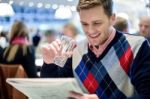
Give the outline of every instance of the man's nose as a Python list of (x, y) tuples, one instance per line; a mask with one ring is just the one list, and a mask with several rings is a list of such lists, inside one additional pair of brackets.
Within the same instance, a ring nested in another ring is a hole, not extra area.
[(140, 28), (142, 32), (143, 31), (145, 30), (145, 26), (141, 26)]
[(88, 28), (88, 32), (89, 34), (93, 34), (95, 32), (95, 28), (93, 26), (89, 26)]

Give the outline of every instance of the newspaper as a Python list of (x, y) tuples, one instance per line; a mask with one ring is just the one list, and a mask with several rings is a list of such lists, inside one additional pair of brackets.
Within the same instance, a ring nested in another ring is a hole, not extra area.
[(67, 99), (69, 91), (71, 90), (74, 91), (81, 93), (83, 93), (79, 86), (78, 85), (75, 79), (73, 78), (9, 78), (5, 81), (17, 89), (25, 95), (30, 99)]

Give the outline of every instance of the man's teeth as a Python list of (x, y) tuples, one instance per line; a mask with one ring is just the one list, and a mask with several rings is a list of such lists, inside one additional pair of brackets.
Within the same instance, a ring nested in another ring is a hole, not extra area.
[(90, 35), (90, 37), (96, 37), (100, 34), (92, 34), (94, 35)]

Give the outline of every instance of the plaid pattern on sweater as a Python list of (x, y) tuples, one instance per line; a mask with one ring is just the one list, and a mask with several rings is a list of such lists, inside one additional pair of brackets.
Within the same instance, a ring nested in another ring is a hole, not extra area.
[[(83, 56), (80, 63), (79, 64), (76, 68), (75, 71), (79, 78), (83, 84), (83, 86), (87, 89), (89, 93), (93, 94), (93, 93), (97, 94), (100, 99), (119, 99), (125, 98), (125, 95), (119, 90), (117, 86), (114, 82), (112, 78), (110, 77), (109, 70), (110, 72), (111, 68), (116, 67), (116, 65), (121, 67), (121, 69), (118, 69), (115, 71), (120, 72), (126, 72), (124, 73), (123, 73), (123, 77), (127, 77), (129, 72), (128, 72), (133, 60), (133, 53), (131, 49), (131, 47), (125, 37), (126, 36), (122, 36), (116, 44), (115, 43), (113, 47), (111, 47), (106, 56), (98, 61), (95, 60), (97, 59), (92, 59), (95, 57), (89, 57), (89, 53), (83, 55)], [(115, 61), (114, 59), (117, 59), (118, 62)], [(104, 63), (108, 61), (108, 63)], [(119, 64), (116, 64), (117, 62)], [(119, 75), (114, 75), (117, 76)], [(117, 79), (120, 80), (122, 79)], [(115, 55), (115, 58), (114, 57)]]

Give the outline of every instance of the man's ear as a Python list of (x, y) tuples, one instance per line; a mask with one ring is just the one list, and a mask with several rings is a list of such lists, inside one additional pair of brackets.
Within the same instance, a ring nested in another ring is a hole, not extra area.
[(111, 25), (114, 25), (116, 20), (116, 16), (115, 13), (113, 13), (110, 19), (111, 21)]

